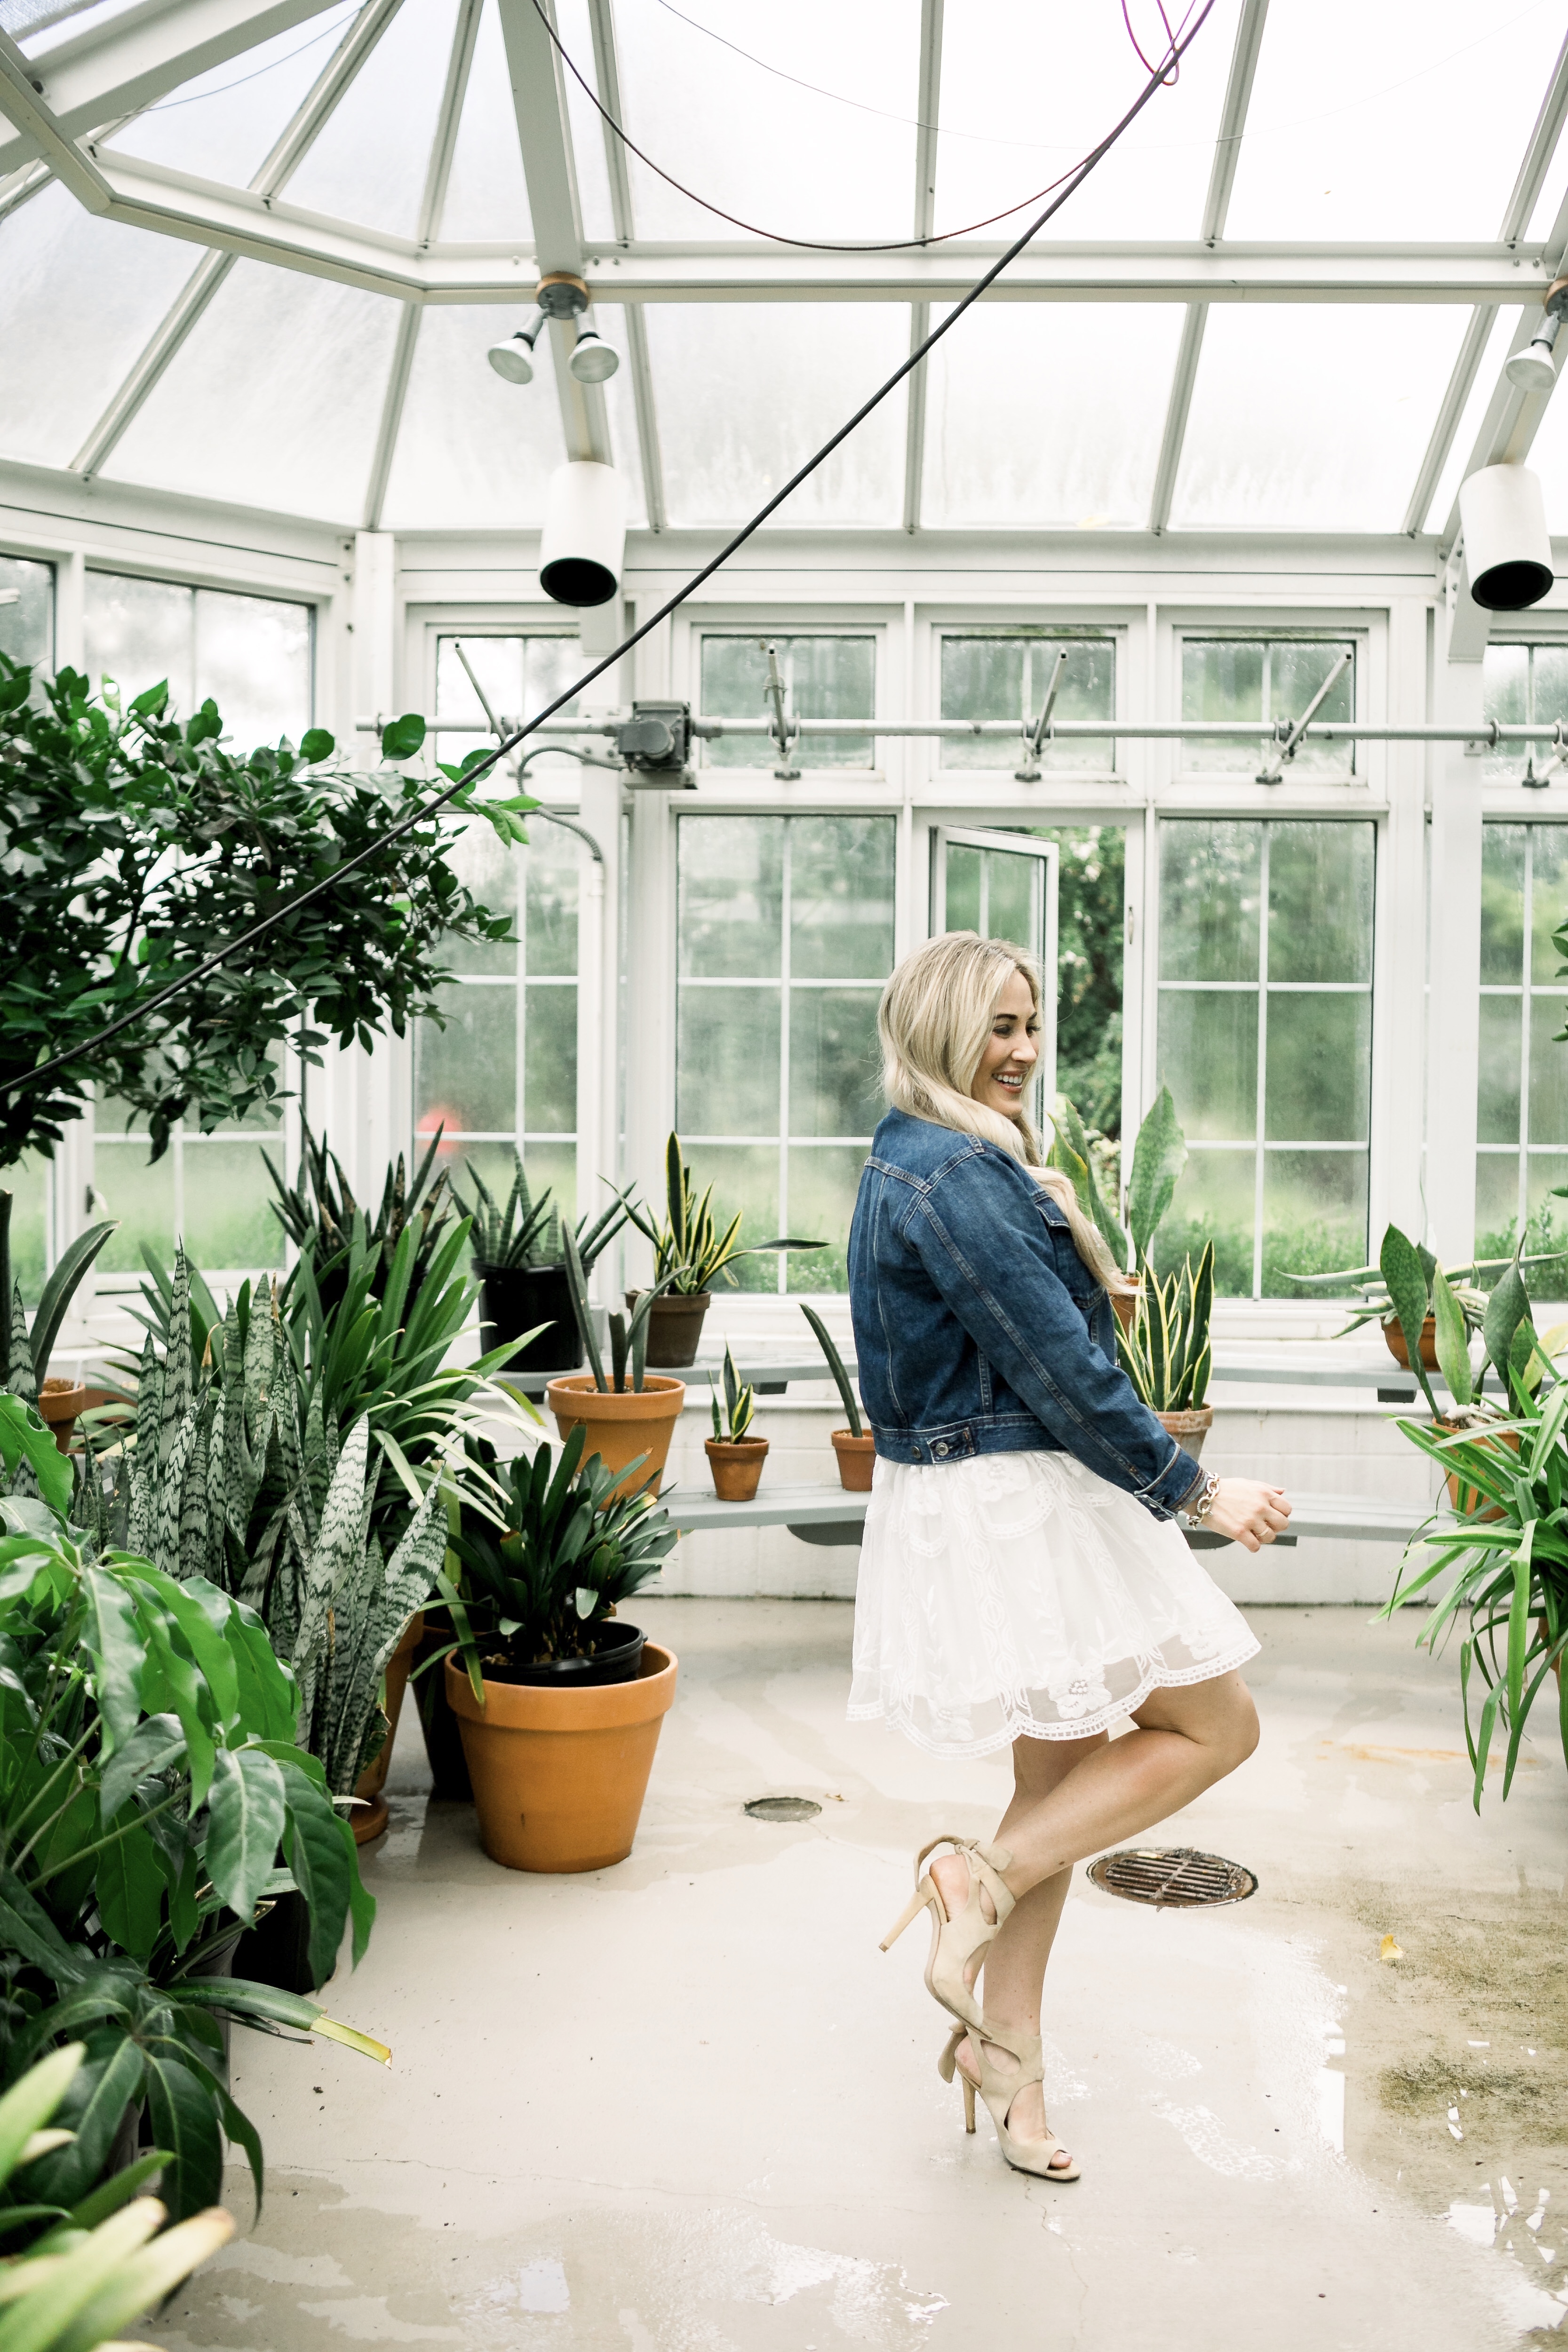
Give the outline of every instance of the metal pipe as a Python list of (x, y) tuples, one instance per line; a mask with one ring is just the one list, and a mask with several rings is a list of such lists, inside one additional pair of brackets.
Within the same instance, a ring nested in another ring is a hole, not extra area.
[(1280, 740), (1279, 751), (1271, 769), (1259, 773), (1255, 780), (1260, 784), (1277, 784), (1282, 781), (1284, 765), (1291, 761), (1316, 712), (1352, 662), (1353, 655), (1346, 649), (1332, 667), (1300, 719), (1289, 727)]
[[(1552, 722), (1526, 725), (1489, 721), (1479, 727), (1392, 726), (1361, 722), (1311, 721), (1308, 732), (1315, 741), (1466, 742), (1491, 751), (1508, 743), (1552, 743), (1555, 739)], [(1268, 743), (1272, 733), (1268, 722), (1216, 720), (1164, 722), (1088, 719), (1054, 721), (1052, 740), (1182, 740), (1190, 738), (1217, 738)], [(803, 737), (850, 735), (882, 738), (1005, 738), (1017, 742), (1020, 729), (1017, 720), (900, 722), (842, 719), (795, 719), (792, 743)], [(729, 737), (777, 739), (772, 720), (693, 719), (693, 731), (708, 739)], [(631, 715), (625, 712), (590, 720), (545, 722), (531, 731), (547, 736), (614, 735)], [(427, 727), (428, 735), (482, 732), (472, 720), (436, 720)], [(385, 721), (362, 716), (353, 722), (358, 732), (377, 732)]]
[(1068, 647), (1059, 647), (1038, 720), (1032, 727), (1026, 722), (1024, 730), (1027, 751), (1024, 764), (1015, 772), (1016, 781), (1036, 782), (1042, 779), (1038, 758), (1050, 728), (1051, 718), (1068, 656)]

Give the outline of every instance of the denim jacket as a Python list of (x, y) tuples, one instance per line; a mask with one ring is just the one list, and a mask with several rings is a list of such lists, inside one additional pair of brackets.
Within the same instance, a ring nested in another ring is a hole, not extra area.
[(879, 1123), (860, 1182), (848, 1245), (851, 1308), (861, 1391), (880, 1456), (895, 1461), (937, 1465), (986, 1453), (1064, 1449), (1165, 1520), (1203, 1474), (1139, 1398), (1116, 1361), (1114, 1315), (1107, 1294), (1079, 1256), (1062, 1208), (1007, 1151), (983, 1139), (892, 1110)]

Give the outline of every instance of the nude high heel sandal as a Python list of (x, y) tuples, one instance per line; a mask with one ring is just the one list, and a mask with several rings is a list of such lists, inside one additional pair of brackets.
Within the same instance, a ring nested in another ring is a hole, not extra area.
[[(964, 1971), (971, 1959), (987, 1948), (1015, 1906), (1015, 1898), (999, 1874), (1011, 1865), (1011, 1852), (973, 1840), (942, 1836), (931, 1842), (915, 1859), (916, 1888), (907, 1906), (879, 1947), (885, 1953), (924, 1908), (931, 1911), (933, 1933), (923, 1981), (933, 1999), (968, 2026), (979, 2027), (982, 2014), (973, 1988), (965, 1983)], [(970, 1875), (965, 1908), (954, 1917), (950, 1917), (939, 1886), (922, 1867), (938, 1846), (946, 1844), (965, 1859)], [(983, 1887), (990, 1895), (996, 1916), (985, 1918), (981, 1898)]]
[[(1047, 2130), (1043, 2139), (1018, 2140), (1008, 2129), (1006, 2118), (1020, 2090), (1043, 2076), (1040, 2040), (984, 2020), (973, 2034), (963, 2026), (955, 2027), (937, 2063), (941, 2078), (951, 2083), (956, 2071), (963, 2094), (966, 2133), (975, 2131), (975, 2096), (977, 2087), (993, 2118), (1003, 2156), (1010, 2166), (1026, 2174), (1057, 2182), (1076, 2181), (1080, 2176), (1079, 2165), (1053, 2166), (1051, 2158), (1065, 2151), (1060, 2141)], [(967, 2038), (975, 2045), (981, 2072), (979, 2085), (957, 2062), (959, 2050)], [(997, 2069), (987, 2053), (986, 2043), (1007, 2052), (1016, 2060), (1015, 2071)]]

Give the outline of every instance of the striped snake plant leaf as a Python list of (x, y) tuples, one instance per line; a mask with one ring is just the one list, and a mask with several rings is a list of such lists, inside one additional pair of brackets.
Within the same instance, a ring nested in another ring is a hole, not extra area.
[(189, 1265), (183, 1247), (176, 1247), (171, 1301), (163, 1361), (163, 1383), (157, 1453), (162, 1466), (171, 1464), (174, 1444), (191, 1403), (192, 1348)]
[(362, 1415), (349, 1431), (325, 1501), (318, 1540), (304, 1567), (299, 1627), (292, 1647), (291, 1661), (300, 1686), (299, 1738), (301, 1745), (310, 1745), (309, 1732), (315, 1717), (318, 1696), (324, 1688), (332, 1637), (331, 1605), (337, 1585), (350, 1571), (363, 1548), (363, 1524), (370, 1431), (369, 1415)]
[(0, 1387), (31, 1403), (37, 1402), (37, 1380), (34, 1365), (27, 1321), (20, 1285), (16, 1284), (8, 1306), (10, 1372)]
[(184, 1580), (195, 1576), (206, 1576), (210, 1566), (210, 1539), (213, 1517), (209, 1509), (206, 1483), (212, 1415), (216, 1402), (209, 1383), (193, 1412), (191, 1445), (180, 1497), (177, 1562), (170, 1570)]

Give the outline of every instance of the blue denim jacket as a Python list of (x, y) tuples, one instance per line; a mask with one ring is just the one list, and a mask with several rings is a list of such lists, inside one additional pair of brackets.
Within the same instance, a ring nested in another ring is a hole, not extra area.
[(847, 1247), (851, 1306), (861, 1391), (881, 1457), (932, 1465), (999, 1451), (1066, 1450), (1164, 1520), (1203, 1474), (1138, 1397), (1116, 1360), (1114, 1315), (1108, 1296), (1078, 1255), (1064, 1212), (1016, 1159), (984, 1139), (892, 1110), (879, 1123), (861, 1180)]

